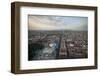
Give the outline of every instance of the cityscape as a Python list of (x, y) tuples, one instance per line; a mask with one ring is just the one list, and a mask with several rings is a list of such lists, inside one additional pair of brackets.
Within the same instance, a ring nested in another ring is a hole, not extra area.
[[(51, 29), (49, 29), (46, 27), (41, 28), (43, 29), (47, 28), (47, 30), (35, 29), (31, 27), (31, 31), (29, 28), (28, 33), (28, 59), (29, 61), (36, 60), (47, 60), (62, 59), (73, 59), (88, 58), (88, 33), (87, 29), (81, 29), (81, 31), (78, 27), (78, 29), (64, 29), (66, 28), (62, 29), (64, 28), (54, 29), (55, 28)], [(42, 24), (40, 21), (42, 27), (42, 25), (45, 24), (47, 23), (44, 23)], [(34, 17), (36, 17), (35, 15)], [(39, 17), (40, 19), (40, 16)]]
[(28, 31), (30, 32), (29, 39), (29, 45), (28, 43), (29, 47), (29, 60), (46, 60), (50, 59), (48, 60), (53, 59), (69, 59), (82, 58), (86, 58), (88, 57), (87, 53), (88, 55), (87, 51), (88, 53), (87, 49), (88, 51), (87, 46), (88, 45), (87, 41), (88, 43), (87, 38), (87, 31)]

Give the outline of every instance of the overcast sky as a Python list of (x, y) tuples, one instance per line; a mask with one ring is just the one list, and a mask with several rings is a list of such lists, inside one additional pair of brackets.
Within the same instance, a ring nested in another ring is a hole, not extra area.
[(88, 29), (88, 18), (86, 17), (82, 17), (68, 16), (49, 16), (35, 15), (29, 15), (28, 18), (28, 29), (31, 30), (82, 30), (83, 31)]

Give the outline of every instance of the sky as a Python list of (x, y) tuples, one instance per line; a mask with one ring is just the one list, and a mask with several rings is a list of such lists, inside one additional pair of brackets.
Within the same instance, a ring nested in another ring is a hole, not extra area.
[(56, 16), (50, 15), (52, 16), (48, 15), (29, 15), (28, 18), (28, 29), (31, 30), (71, 30), (86, 31), (88, 28), (88, 18), (86, 17), (82, 17), (68, 16)]

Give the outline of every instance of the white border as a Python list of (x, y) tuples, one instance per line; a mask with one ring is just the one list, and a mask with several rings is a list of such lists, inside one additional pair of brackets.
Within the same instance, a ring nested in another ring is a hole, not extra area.
[[(94, 65), (94, 11), (82, 10), (78, 10), (74, 9), (76, 10), (68, 9), (63, 9), (47, 8), (31, 7), (21, 7), (20, 10), (20, 32), (21, 30), (20, 37), (20, 48), (21, 46), (20, 51), (20, 68), (21, 70), (30, 69), (35, 69), (50, 68), (66, 67), (84, 66), (93, 65)], [(56, 60), (46, 60), (40, 61), (42, 60), (38, 61), (28, 61), (28, 17), (27, 19), (28, 15), (28, 14), (43, 15), (53, 15), (68, 16), (77, 16), (88, 17), (88, 59), (72, 59)]]

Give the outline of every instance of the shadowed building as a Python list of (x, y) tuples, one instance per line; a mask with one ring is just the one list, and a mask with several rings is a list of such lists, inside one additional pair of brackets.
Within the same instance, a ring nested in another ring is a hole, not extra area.
[(60, 43), (61, 41), (60, 45), (59, 56), (60, 59), (64, 59), (67, 58), (68, 55), (67, 50), (65, 43), (65, 40), (62, 36)]

